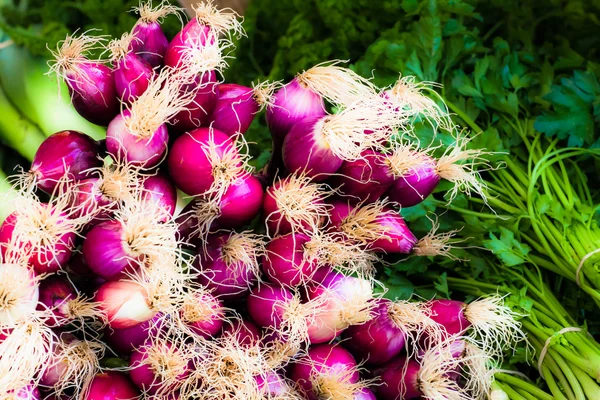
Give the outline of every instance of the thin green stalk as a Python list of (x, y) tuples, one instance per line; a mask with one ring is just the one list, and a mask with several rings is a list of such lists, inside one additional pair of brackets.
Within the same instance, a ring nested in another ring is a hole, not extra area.
[(40, 145), (46, 138), (39, 128), (22, 115), (15, 109), (2, 89), (0, 87), (0, 110), (2, 110), (2, 114), (0, 118), (0, 140), (2, 140), (24, 157), (31, 161)]
[(538, 400), (553, 400), (554, 398), (549, 394), (540, 389), (536, 386), (528, 382), (506, 373), (495, 373), (495, 378), (510, 385), (510, 386), (519, 388), (531, 394), (536, 396)]

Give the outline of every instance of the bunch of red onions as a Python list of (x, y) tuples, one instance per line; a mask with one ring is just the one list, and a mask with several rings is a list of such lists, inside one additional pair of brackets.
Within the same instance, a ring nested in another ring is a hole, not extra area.
[[(18, 178), (10, 216), (0, 224), (0, 398), (121, 399), (155, 398), (182, 399), (481, 399), (490, 384), (488, 369), (504, 348), (523, 338), (518, 324), (499, 298), (480, 299), (469, 304), (451, 300), (403, 301), (387, 299), (375, 276), (383, 253), (423, 256), (451, 256), (452, 231), (416, 237), (398, 209), (415, 205), (433, 193), (442, 178), (453, 182), (449, 198), (459, 190), (482, 194), (484, 186), (478, 174), (485, 152), (468, 148), (468, 137), (461, 136), (437, 158), (414, 139), (396, 141), (395, 132), (409, 133), (416, 118), (426, 119), (437, 129), (453, 130), (446, 108), (420, 91), (426, 87), (406, 78), (383, 90), (334, 61), (305, 70), (284, 85), (263, 83), (251, 88), (219, 80), (233, 37), (244, 33), (235, 13), (202, 2), (194, 8), (195, 15), (170, 41), (159, 26), (163, 18), (181, 11), (165, 2), (139, 5), (140, 21), (119, 39), (71, 35), (56, 49), (52, 71), (65, 80), (77, 111), (90, 121), (107, 127), (107, 140), (101, 143), (78, 131), (59, 131), (44, 141), (30, 168)], [(262, 108), (273, 139), (273, 152), (266, 175), (258, 176), (249, 166), (244, 134)], [(90, 60), (89, 53), (104, 47), (111, 60)]]

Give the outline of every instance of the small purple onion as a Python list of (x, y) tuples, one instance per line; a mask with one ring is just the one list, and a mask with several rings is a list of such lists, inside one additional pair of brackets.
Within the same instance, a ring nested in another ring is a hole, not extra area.
[(350, 326), (344, 333), (344, 346), (350, 350), (356, 357), (371, 364), (378, 365), (386, 363), (401, 353), (404, 348), (406, 340), (406, 335), (394, 322), (390, 317), (389, 306), (391, 302), (387, 300), (375, 300), (378, 304), (373, 311), (374, 317), (369, 321), (361, 325)]
[(175, 187), (165, 175), (161, 174), (157, 174), (144, 178), (142, 182), (142, 186), (143, 192), (142, 199), (149, 202), (156, 204), (160, 210), (164, 211), (165, 216), (161, 217), (157, 216), (163, 222), (164, 222), (174, 215), (177, 203), (177, 192)]
[(305, 174), (313, 178), (314, 181), (323, 181), (339, 170), (344, 161), (333, 153), (328, 144), (324, 141), (323, 132), (323, 126), (327, 117), (317, 116), (312, 116), (301, 120), (294, 125), (287, 134), (283, 143), (283, 161), (288, 171), (299, 174)]
[(410, 207), (418, 204), (431, 195), (439, 183), (441, 179), (437, 171), (435, 159), (427, 157), (422, 163), (412, 168), (411, 172), (404, 176), (398, 178), (388, 189), (387, 194), (391, 201), (397, 202), (402, 207)]
[(280, 396), (283, 397), (293, 392), (292, 387), (287, 383), (285, 378), (281, 375), (273, 371), (269, 371), (264, 375), (259, 375), (255, 376), (255, 378), (259, 391), (263, 394), (264, 398), (276, 398)]
[[(143, 59), (131, 51), (115, 62), (114, 74), (117, 93), (122, 102), (127, 103), (131, 103), (142, 94), (145, 92), (154, 74), (152, 66)], [(136, 40), (131, 41), (135, 42)]]
[(87, 234), (83, 244), (82, 251), (86, 262), (90, 269), (103, 278), (109, 280), (117, 280), (125, 275), (125, 272), (133, 270), (139, 266), (140, 255), (133, 254), (127, 243), (123, 225), (118, 221), (111, 221), (102, 222), (94, 226)]
[(100, 158), (101, 148), (99, 143), (84, 133), (69, 130), (65, 130), (53, 134), (44, 140), (36, 152), (29, 172), (36, 178), (36, 186), (47, 193), (52, 194), (56, 188), (59, 180), (64, 179), (68, 171), (68, 179), (79, 180), (88, 176), (90, 169), (101, 166), (102, 162)]
[(190, 297), (189, 301), (184, 304), (180, 314), (182, 319), (189, 328), (196, 334), (202, 337), (207, 338), (215, 337), (222, 330), (225, 316), (222, 303), (214, 296), (208, 292), (197, 292)]
[[(197, 80), (200, 87), (196, 93), (192, 101), (181, 111), (174, 116), (170, 123), (175, 131), (180, 133), (190, 131), (199, 127), (209, 125), (210, 121), (210, 117), (214, 110), (219, 96), (219, 85), (217, 85), (217, 77), (215, 71), (210, 71)], [(190, 90), (190, 88), (184, 88), (184, 90)]]
[(295, 124), (308, 117), (314, 117), (318, 119), (326, 115), (324, 102), (321, 96), (311, 90), (295, 78), (277, 91), (273, 96), (272, 105), (267, 106), (266, 118), (267, 124), (272, 135), (280, 139), (285, 137)]
[(105, 65), (98, 63), (89, 62), (78, 65), (78, 73), (67, 72), (65, 81), (69, 89), (72, 101), (74, 107), (80, 115), (90, 122), (100, 125), (105, 126), (119, 113), (120, 107), (115, 84), (115, 79), (112, 69)]
[(243, 134), (247, 131), (254, 118), (255, 114), (259, 111), (259, 105), (254, 98), (254, 94), (253, 89), (245, 86), (234, 84), (220, 84), (218, 87), (218, 98), (214, 109), (209, 119), (208, 124), (215, 128), (231, 136), (239, 133)]
[(192, 18), (183, 28), (170, 42), (165, 53), (164, 64), (167, 66), (174, 68), (181, 67), (186, 49), (193, 46), (201, 46), (212, 43), (216, 40), (216, 36), (209, 26), (200, 23), (196, 18)]
[(196, 196), (204, 193), (210, 189), (214, 182), (212, 161), (207, 155), (209, 148), (213, 149), (219, 161), (228, 154), (235, 156), (237, 150), (231, 138), (221, 131), (204, 128), (198, 128), (177, 138), (170, 149), (167, 161), (171, 178), (178, 188), (188, 195)]
[(355, 201), (371, 202), (379, 199), (394, 182), (395, 180), (389, 168), (384, 162), (385, 159), (381, 153), (371, 150), (366, 150), (363, 154), (363, 158), (353, 161), (344, 161), (333, 180), (339, 188), (340, 193)]
[(279, 328), (283, 323), (285, 310), (285, 306), (294, 300), (294, 295), (287, 289), (275, 285), (267, 284), (261, 284), (260, 287), (253, 289), (247, 301), (248, 311), (253, 321), (262, 327), (268, 327)]
[(316, 255), (310, 256), (305, 246), (312, 239), (308, 236), (301, 233), (291, 233), (272, 239), (266, 247), (266, 254), (263, 261), (263, 270), (271, 282), (284, 286), (296, 286), (308, 282), (318, 267)]
[(40, 392), (38, 388), (32, 384), (30, 384), (18, 390), (14, 391), (9, 391), (7, 399), (14, 400), (41, 400), (41, 396)]
[(39, 301), (37, 309), (41, 311), (46, 310), (50, 310), (50, 315), (46, 322), (49, 326), (56, 327), (65, 325), (71, 317), (69, 307), (69, 302), (77, 298), (77, 293), (74, 287), (67, 279), (57, 276), (52, 276), (41, 281), (39, 288)]
[[(136, 55), (144, 60), (153, 67), (160, 67), (163, 63), (163, 59), (167, 49), (169, 42), (160, 25), (156, 18), (151, 15), (144, 15), (143, 10), (140, 10), (141, 17), (133, 28), (132, 33), (137, 40), (131, 40), (130, 49), (134, 51)], [(160, 14), (159, 18), (163, 17)]]
[[(211, 236), (206, 241), (205, 249), (197, 259), (198, 267), (202, 272), (199, 276), (198, 281), (212, 291), (213, 294), (225, 300), (237, 299), (246, 295), (257, 278), (257, 270), (256, 265), (247, 264), (247, 260), (254, 260), (258, 263), (251, 249), (231, 249), (231, 246), (244, 246), (236, 241), (245, 239), (243, 235), (231, 233)], [(247, 256), (241, 259), (236, 258), (237, 252), (236, 250), (241, 251)], [(253, 242), (247, 242), (248, 246), (253, 246)]]
[(342, 391), (345, 384), (350, 385), (358, 383), (360, 378), (356, 362), (350, 353), (340, 345), (322, 344), (324, 345), (313, 346), (308, 350), (307, 355), (291, 366), (290, 377), (297, 385), (308, 400), (316, 400), (324, 398), (341, 398), (336, 396)]
[(377, 397), (383, 400), (410, 399), (420, 399), (423, 393), (420, 389), (419, 374), (421, 367), (417, 361), (411, 359), (407, 360), (405, 356), (401, 356), (378, 369), (374, 370), (374, 375), (379, 378), (381, 384), (374, 387)]
[[(32, 249), (32, 238), (22, 237), (14, 243), (13, 236), (15, 228), (19, 218), (32, 218), (35, 216), (25, 215), (21, 215), (15, 212), (8, 216), (0, 226), (0, 256), (6, 259), (7, 246), (11, 252), (18, 251), (27, 254), (31, 251), (31, 254), (28, 260), (28, 264), (33, 267), (36, 273), (41, 274), (56, 272), (66, 266), (72, 256), (75, 245), (76, 235), (74, 231), (63, 232), (58, 236), (53, 238), (52, 243), (43, 244), (38, 244)], [(53, 222), (59, 227), (62, 225), (68, 225), (68, 218), (64, 213), (60, 213), (59, 217)], [(39, 229), (46, 231), (49, 235), (54, 228), (45, 225), (45, 221), (35, 221), (39, 225)], [(40, 207), (47, 209), (49, 205), (41, 203)]]
[[(145, 392), (152, 394), (161, 393), (165, 393), (173, 391), (178, 381), (172, 383), (173, 387), (169, 387), (164, 381), (156, 369), (174, 368), (162, 357), (157, 357), (156, 363), (166, 362), (164, 365), (154, 365), (150, 357), (150, 352), (155, 351), (177, 357), (178, 350), (170, 343), (162, 340), (155, 342), (149, 341), (143, 346), (133, 351), (129, 361), (130, 373), (130, 378), (137, 387)], [(187, 365), (175, 380), (184, 380), (191, 371)], [(155, 345), (159, 349), (152, 349)]]
[(114, 157), (119, 160), (123, 160), (132, 165), (150, 168), (159, 164), (165, 157), (167, 150), (169, 135), (166, 124), (162, 124), (149, 136), (145, 134), (141, 135), (135, 132), (130, 132), (126, 124), (126, 119), (131, 117), (131, 113), (125, 109), (121, 114), (117, 115), (110, 123), (107, 129), (107, 137), (106, 141), (107, 151)]
[(156, 324), (163, 319), (163, 315), (159, 313), (153, 318), (129, 328), (121, 329), (112, 329), (109, 327), (104, 328), (104, 338), (109, 346), (118, 353), (122, 355), (129, 355), (130, 352), (144, 344), (149, 337), (158, 334), (159, 326)]
[(465, 311), (469, 305), (461, 301), (455, 300), (436, 299), (428, 302), (427, 305), (431, 312), (430, 318), (442, 326), (447, 333), (452, 336), (459, 336), (464, 334), (465, 332), (472, 324), (465, 315)]

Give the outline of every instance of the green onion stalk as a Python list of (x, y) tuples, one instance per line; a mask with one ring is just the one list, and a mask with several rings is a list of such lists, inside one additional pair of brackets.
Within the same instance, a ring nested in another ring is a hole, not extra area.
[[(446, 207), (460, 213), (488, 219), (500, 216), (521, 241), (532, 249), (527, 255), (528, 262), (562, 276), (574, 282), (600, 306), (600, 228), (594, 217), (600, 206), (595, 200), (588, 186), (586, 176), (580, 167), (581, 163), (589, 162), (600, 155), (600, 149), (557, 148), (558, 140), (548, 140), (533, 129), (533, 122), (524, 120), (512, 121), (506, 120), (521, 138), (528, 159), (520, 158), (515, 154), (505, 158), (506, 168), (491, 171), (487, 184), (488, 190), (487, 202), (491, 209), (486, 212), (474, 211), (475, 207), (481, 209), (484, 200), (473, 198), (469, 199), (474, 207), (470, 210), (456, 208), (451, 205)], [(450, 108), (476, 132), (484, 132), (479, 126), (454, 105), (449, 104)]]
[(491, 385), (491, 390), (489, 396), (489, 400), (554, 400), (555, 397), (541, 389), (525, 377), (521, 377), (520, 374), (512, 374), (512, 371), (508, 371), (504, 372), (498, 372), (494, 374), (494, 380)]
[[(600, 399), (600, 344), (589, 335), (585, 326), (580, 326), (569, 314), (536, 272), (526, 267), (519, 271), (503, 266), (490, 266), (495, 273), (483, 283), (470, 276), (447, 278), (448, 287), (452, 290), (478, 297), (483, 297), (498, 293), (506, 296), (504, 303), (523, 316), (521, 322), (530, 344), (535, 351), (528, 351), (529, 358), (536, 366), (554, 398), (560, 400), (573, 400)], [(511, 396), (509, 392), (516, 392), (525, 399), (532, 398), (540, 399), (549, 398), (531, 393), (531, 387), (522, 379), (506, 374), (495, 374), (500, 389), (509, 389), (504, 391), (510, 399), (519, 397)], [(530, 393), (533, 397), (518, 392)]]

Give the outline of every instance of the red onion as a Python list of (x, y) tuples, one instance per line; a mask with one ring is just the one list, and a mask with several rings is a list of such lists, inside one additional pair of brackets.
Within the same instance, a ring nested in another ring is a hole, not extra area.
[(95, 376), (100, 370), (99, 360), (104, 354), (105, 346), (99, 342), (88, 340), (80, 340), (70, 334), (63, 333), (54, 347), (52, 356), (50, 360), (43, 371), (40, 384), (45, 387), (51, 387), (55, 396), (60, 397), (66, 393), (73, 393), (74, 398), (86, 395)]
[(209, 237), (204, 250), (198, 259), (198, 266), (201, 271), (198, 279), (201, 284), (212, 290), (215, 295), (227, 300), (236, 299), (246, 295), (257, 278), (259, 271), (259, 260), (264, 251), (263, 239), (259, 236), (248, 232), (240, 233), (231, 232), (229, 233)]
[(263, 270), (271, 281), (283, 286), (296, 286), (308, 282), (318, 267), (316, 257), (304, 246), (312, 239), (308, 236), (301, 233), (291, 233), (286, 235), (277, 237), (271, 240), (266, 248), (266, 254), (263, 261)]
[(227, 187), (225, 193), (212, 193), (197, 199), (186, 206), (176, 221), (179, 225), (179, 233), (185, 240), (190, 241), (198, 237), (204, 240), (207, 235), (219, 228), (238, 228), (246, 225), (259, 213), (263, 197), (262, 183), (255, 177), (247, 172)]
[(371, 320), (359, 325), (350, 326), (344, 333), (345, 342), (344, 340), (344, 346), (360, 359), (365, 360), (371, 364), (379, 365), (389, 361), (398, 355), (404, 348), (406, 340), (406, 335), (402, 329), (400, 329), (390, 316), (388, 309), (392, 302), (386, 300), (378, 300), (376, 308), (373, 309), (374, 316)]
[(108, 371), (109, 372), (97, 374), (92, 382), (87, 396), (84, 400), (137, 400), (141, 396), (139, 392), (127, 377), (127, 376), (119, 372)]
[(292, 399), (299, 398), (299, 394), (295, 393), (294, 389), (287, 383), (285, 378), (276, 372), (267, 372), (264, 376), (260, 375), (254, 376), (260, 393), (266, 398), (284, 398), (292, 400)]
[(142, 94), (145, 92), (154, 73), (151, 65), (142, 58), (137, 56), (131, 49), (131, 43), (139, 39), (135, 37), (133, 33), (124, 33), (121, 38), (112, 40), (108, 45), (108, 49), (111, 53), (111, 57), (114, 67), (115, 84), (118, 96), (123, 103), (131, 103)]
[(417, 239), (407, 226), (400, 213), (389, 207), (386, 202), (381, 201), (363, 206), (353, 207), (342, 201), (337, 201), (332, 204), (331, 221), (333, 225), (350, 239), (363, 244), (375, 251), (381, 251), (389, 253), (396, 253), (409, 254), (417, 243)]
[(164, 316), (158, 312), (153, 319), (151, 319), (128, 328), (120, 329), (113, 329), (107, 326), (104, 331), (104, 337), (111, 348), (120, 354), (127, 355), (133, 350), (141, 346), (151, 335), (154, 336), (158, 334), (159, 330), (159, 324), (162, 320)]
[(10, 260), (16, 257), (28, 257), (28, 263), (34, 268), (37, 273), (49, 273), (58, 271), (66, 265), (71, 257), (75, 242), (77, 224), (57, 207), (39, 202), (34, 199), (22, 198), (17, 206), (19, 209), (8, 216), (0, 227), (0, 254), (6, 260)]
[(389, 158), (391, 167), (398, 178), (388, 191), (388, 197), (405, 208), (418, 204), (432, 194), (441, 179), (447, 180), (453, 184), (448, 195), (450, 201), (461, 191), (469, 195), (474, 191), (486, 201), (485, 184), (482, 180), (478, 170), (484, 170), (489, 169), (489, 163), (483, 156), (490, 154), (479, 149), (467, 149), (470, 139), (460, 135), (455, 137), (455, 143), (447, 149), (439, 159), (435, 160), (425, 153), (414, 153), (407, 157), (406, 151), (401, 152), (400, 157), (393, 155)]
[(516, 320), (517, 315), (508, 306), (504, 305), (503, 297), (497, 296), (492, 296), (476, 300), (468, 304), (459, 301), (449, 300), (431, 300), (427, 305), (431, 313), (431, 319), (440, 324), (450, 336), (462, 336), (468, 329), (472, 330), (474, 335), (478, 338), (479, 344), (486, 353), (493, 354), (502, 354), (507, 348), (524, 339), (525, 335), (521, 329), (521, 323)]
[(135, 238), (127, 238), (122, 222), (112, 220), (103, 222), (96, 225), (88, 232), (84, 241), (82, 251), (86, 262), (90, 269), (103, 278), (109, 280), (119, 279), (124, 276), (126, 272), (130, 272), (139, 266), (142, 255), (136, 252), (129, 243)]
[(196, 94), (185, 107), (185, 108), (173, 117), (171, 123), (175, 131), (180, 132), (186, 132), (197, 128), (201, 126), (210, 124), (210, 117), (214, 110), (219, 96), (220, 85), (217, 85), (217, 76), (215, 71), (212, 70), (202, 74), (202, 77), (197, 79), (199, 82), (190, 86), (195, 88)]
[(0, 328), (8, 327), (12, 325), (17, 324), (31, 317), (35, 312), (39, 296), (38, 282), (33, 271), (28, 268), (24, 265), (5, 263), (0, 263), (0, 299), (2, 299), (0, 310)]
[(99, 157), (101, 151), (99, 143), (84, 133), (75, 131), (65, 130), (53, 134), (44, 140), (36, 152), (29, 172), (34, 179), (37, 187), (49, 194), (53, 193), (61, 180), (67, 177), (71, 180), (77, 180), (85, 178), (88, 174), (90, 169), (100, 166), (102, 162)]
[(456, 357), (456, 348), (453, 343), (441, 342), (425, 352), (420, 361), (409, 359), (403, 356), (384, 365), (373, 372), (382, 384), (373, 386), (378, 398), (385, 400), (406, 399), (424, 399), (431, 400), (444, 399), (467, 400), (473, 397), (466, 392), (452, 376), (461, 367), (462, 359)]
[(253, 347), (259, 343), (261, 336), (260, 329), (253, 323), (249, 320), (241, 319), (233, 319), (224, 325), (222, 336), (233, 335), (237, 343), (242, 346)]
[[(363, 152), (370, 148), (379, 148), (381, 141), (387, 138), (391, 133), (391, 128), (401, 124), (400, 116), (394, 112), (381, 100), (368, 98), (358, 102), (334, 115), (308, 117), (296, 123), (289, 131), (283, 143), (283, 160), (286, 167), (290, 172), (304, 173), (316, 180), (324, 180), (339, 170), (344, 161), (353, 161), (364, 158)], [(373, 130), (371, 134), (365, 134), (366, 129)]]
[(253, 290), (248, 298), (248, 311), (253, 321), (262, 327), (278, 327), (283, 325), (285, 317), (286, 307), (296, 300), (294, 296), (288, 289), (274, 285), (268, 284), (263, 284)]
[(245, 173), (243, 169), (242, 161), (234, 142), (229, 136), (222, 132), (208, 128), (198, 128), (183, 135), (176, 139), (169, 153), (168, 164), (171, 177), (178, 188), (187, 194), (195, 196), (202, 194), (216, 187), (225, 188), (232, 182)]
[(163, 222), (171, 218), (175, 213), (177, 202), (177, 192), (175, 187), (165, 175), (161, 174), (147, 176), (142, 181), (142, 198), (143, 200), (155, 203), (158, 209), (163, 210), (163, 217), (157, 217)]
[(39, 291), (39, 303), (37, 309), (41, 311), (46, 310), (50, 311), (50, 317), (46, 320), (46, 324), (55, 327), (63, 326), (72, 322), (76, 319), (82, 320), (85, 318), (97, 318), (99, 313), (95, 304), (86, 300), (85, 298), (79, 295), (71, 283), (67, 279), (56, 276), (44, 279), (40, 284)]
[(152, 3), (141, 3), (139, 7), (134, 7), (139, 14), (140, 18), (132, 29), (132, 33), (137, 40), (132, 40), (129, 47), (135, 52), (137, 56), (143, 59), (153, 67), (158, 67), (163, 65), (163, 58), (167, 49), (169, 42), (160, 25), (163, 18), (170, 14), (174, 14), (180, 18), (180, 9), (176, 6), (161, 2), (162, 3), (152, 9)]
[(209, 123), (212, 127), (225, 133), (231, 136), (245, 133), (248, 129), (253, 120), (256, 113), (258, 113), (260, 106), (255, 98), (255, 94), (253, 89), (245, 86), (234, 84), (220, 84), (218, 87), (218, 97), (215, 107), (210, 116)]
[(385, 158), (381, 152), (370, 150), (366, 150), (363, 154), (362, 158), (354, 161), (345, 161), (334, 178), (334, 181), (339, 188), (340, 193), (345, 195), (356, 201), (371, 202), (380, 198), (395, 181), (395, 179), (389, 168), (385, 163)]
[(359, 374), (356, 362), (350, 353), (339, 345), (325, 345), (314, 346), (309, 349), (307, 355), (293, 365), (290, 372), (290, 377), (299, 387), (308, 400), (316, 400), (325, 398), (334, 399), (352, 399), (364, 386), (359, 381)]
[(359, 76), (351, 70), (338, 66), (334, 63), (323, 63), (299, 74), (290, 82), (276, 92), (270, 105), (267, 109), (267, 123), (272, 134), (276, 138), (282, 139), (296, 123), (308, 117), (321, 117), (325, 115), (324, 98), (337, 107), (343, 107), (348, 106), (357, 101), (377, 97), (377, 88), (369, 81)]
[(152, 339), (140, 348), (132, 352), (129, 362), (130, 372), (130, 376), (135, 385), (146, 393), (164, 395), (176, 389), (190, 373), (190, 362), (189, 355), (185, 353), (183, 349), (163, 339)]
[(148, 293), (144, 287), (138, 283), (131, 281), (112, 281), (104, 283), (100, 286), (96, 294), (95, 300), (99, 303), (99, 307), (106, 318), (110, 327), (114, 329), (120, 329), (129, 328), (149, 320), (157, 314), (150, 306), (150, 300), (148, 297)]
[(114, 76), (111, 69), (104, 65), (87, 59), (87, 53), (98, 48), (100, 43), (105, 38), (88, 36), (84, 34), (77, 37), (68, 35), (64, 41), (60, 42), (56, 51), (51, 51), (56, 61), (51, 67), (51, 71), (55, 72), (59, 77), (63, 77), (69, 89), (74, 107), (84, 118), (93, 123), (105, 126), (119, 113), (119, 105), (115, 85)]
[(308, 328), (308, 335), (311, 343), (324, 343), (332, 340), (351, 325), (360, 324), (370, 320), (373, 316), (372, 309), (375, 305), (373, 302), (374, 298), (372, 284), (370, 280), (347, 276), (337, 272), (332, 272), (320, 283), (314, 283), (307, 288), (307, 296), (309, 300), (317, 304), (318, 311), (310, 320)]
[(291, 175), (283, 179), (278, 179), (272, 186), (267, 189), (263, 204), (263, 213), (268, 231), (272, 235), (284, 234), (292, 232), (314, 232), (318, 230), (329, 216), (328, 207), (323, 200), (332, 194), (325, 185), (311, 183), (310, 178), (306, 176)]
[(189, 294), (186, 298), (182, 306), (180, 313), (182, 320), (193, 333), (201, 337), (208, 338), (216, 336), (222, 329), (224, 322), (224, 311), (222, 303), (209, 292), (199, 290)]

